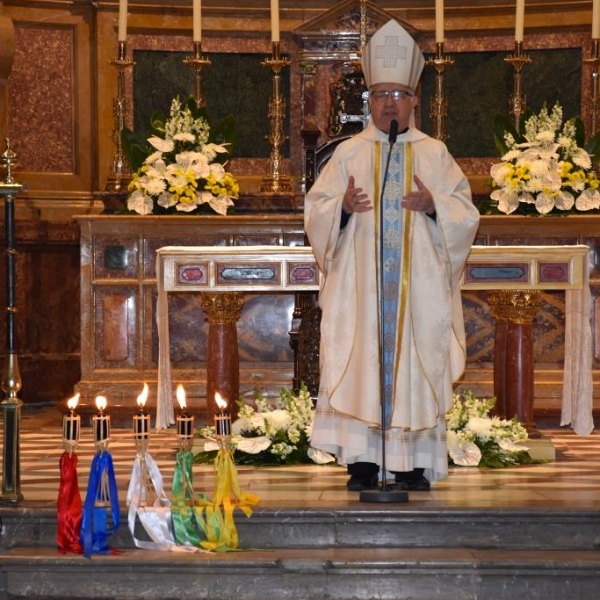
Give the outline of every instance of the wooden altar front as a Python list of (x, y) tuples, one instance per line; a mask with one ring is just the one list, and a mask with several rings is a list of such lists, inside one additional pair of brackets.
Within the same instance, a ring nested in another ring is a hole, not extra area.
[[(588, 247), (580, 246), (474, 246), (468, 259), (461, 286), (467, 290), (487, 290), (496, 322), (495, 391), (500, 416), (511, 419), (515, 414), (531, 431), (533, 427), (533, 339), (531, 327), (539, 301), (537, 295), (544, 289), (564, 289), (567, 299), (566, 324), (568, 348), (576, 353), (577, 359), (566, 362), (564, 371), (562, 424), (571, 424), (577, 433), (588, 434), (592, 429), (591, 333), (589, 318), (590, 305), (587, 272)], [(157, 407), (157, 427), (165, 427), (173, 422), (173, 393), (170, 376), (167, 294), (174, 292), (200, 292), (207, 297), (209, 328), (215, 330), (212, 346), (209, 337), (208, 378), (207, 389), (213, 391), (226, 390), (230, 398), (237, 398), (237, 342), (234, 325), (244, 305), (239, 292), (318, 290), (318, 269), (309, 247), (281, 248), (259, 246), (239, 248), (189, 247), (168, 247), (157, 250), (157, 267), (159, 338), (159, 387)]]

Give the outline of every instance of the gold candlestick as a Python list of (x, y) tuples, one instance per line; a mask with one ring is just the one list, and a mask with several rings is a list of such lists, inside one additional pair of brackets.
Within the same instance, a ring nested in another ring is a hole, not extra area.
[(203, 67), (211, 64), (210, 59), (202, 57), (201, 42), (193, 42), (193, 50), (194, 52), (192, 57), (187, 57), (183, 60), (184, 64), (191, 66), (194, 71), (194, 96), (197, 106), (200, 107), (205, 106), (202, 91), (202, 83), (201, 72)]
[(431, 102), (431, 106), (430, 117), (434, 124), (433, 136), (441, 141), (445, 142), (448, 138), (445, 125), (447, 114), (447, 101), (445, 93), (445, 72), (446, 68), (454, 63), (453, 59), (449, 57), (445, 57), (443, 53), (444, 46), (444, 42), (436, 42), (436, 54), (434, 58), (427, 60), (426, 65), (432, 66), (436, 69), (435, 84), (435, 93)]
[(526, 107), (526, 97), (521, 92), (521, 74), (523, 67), (532, 61), (530, 56), (522, 53), (522, 42), (515, 41), (515, 53), (505, 58), (505, 62), (512, 64), (514, 70), (513, 85), (513, 94), (510, 99), (509, 104), (509, 109), (514, 118), (514, 123), (516, 131), (520, 133), (520, 117), (525, 113)]
[(592, 39), (592, 57), (587, 59), (583, 59), (584, 63), (592, 65), (592, 78), (591, 76), (592, 86), (591, 95), (589, 104), (591, 116), (590, 117), (590, 127), (588, 133), (588, 138), (591, 139), (595, 134), (598, 128), (597, 121), (600, 101), (599, 94), (599, 77), (600, 55), (600, 39)]
[(288, 60), (280, 56), (280, 42), (272, 42), (272, 57), (264, 60), (261, 64), (272, 69), (273, 73), (273, 93), (269, 103), (269, 134), (267, 138), (271, 146), (271, 150), (268, 171), (262, 181), (260, 193), (280, 193), (291, 192), (291, 179), (283, 173), (283, 161), (281, 153), (281, 149), (286, 138), (284, 131), (285, 103), (280, 88), (281, 69), (290, 64)]
[(126, 120), (130, 115), (130, 103), (125, 94), (125, 69), (134, 65), (134, 61), (126, 58), (126, 42), (120, 41), (118, 44), (118, 57), (111, 60), (110, 64), (115, 66), (118, 70), (117, 94), (113, 101), (113, 106), (114, 128), (112, 134), (112, 139), (116, 148), (111, 167), (111, 172), (107, 182), (105, 190), (113, 192), (127, 191), (127, 186), (131, 179), (131, 169), (124, 155), (121, 138), (121, 133), (126, 124)]

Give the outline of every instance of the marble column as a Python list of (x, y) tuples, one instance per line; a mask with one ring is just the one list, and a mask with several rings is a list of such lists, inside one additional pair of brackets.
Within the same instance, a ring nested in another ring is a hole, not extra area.
[(535, 427), (533, 411), (534, 397), (534, 363), (533, 340), (533, 323), (541, 304), (541, 293), (535, 290), (496, 290), (488, 293), (488, 302), (492, 315), (496, 322), (494, 350), (494, 394), (497, 399), (494, 414), (502, 418), (512, 419), (515, 415), (531, 435)]
[(244, 303), (244, 295), (240, 293), (201, 293), (201, 305), (209, 324), (208, 335), (207, 362), (207, 413), (208, 423), (212, 423), (217, 409), (214, 395), (218, 392), (228, 404), (228, 409), (234, 419), (237, 413), (237, 402), (239, 398), (239, 360), (237, 330), (237, 325)]

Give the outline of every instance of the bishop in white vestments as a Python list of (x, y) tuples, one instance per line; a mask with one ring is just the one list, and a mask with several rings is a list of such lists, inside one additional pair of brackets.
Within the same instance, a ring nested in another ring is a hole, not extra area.
[[(447, 475), (445, 415), (452, 402), (453, 384), (465, 369), (466, 349), (459, 280), (478, 227), (479, 214), (472, 202), (468, 181), (444, 144), (414, 128), (415, 93), (424, 63), (423, 55), (410, 36), (396, 21), (390, 21), (373, 35), (363, 53), (363, 70), (369, 91), (371, 119), (365, 130), (339, 145), (305, 199), (305, 229), (324, 279), (318, 302), (322, 310), (320, 358), (320, 385), (311, 445), (335, 454), (341, 464), (348, 465), (350, 490), (375, 488), (382, 459), (382, 430), (385, 434), (386, 467), (395, 474), (400, 489), (427, 490), (432, 482)], [(394, 131), (397, 125), (399, 134), (393, 144)]]

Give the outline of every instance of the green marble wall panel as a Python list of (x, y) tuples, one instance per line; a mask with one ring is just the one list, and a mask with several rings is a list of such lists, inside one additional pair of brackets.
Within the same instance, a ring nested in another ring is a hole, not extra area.
[[(513, 66), (503, 60), (509, 55), (505, 52), (448, 53), (455, 63), (447, 67), (445, 90), (448, 105), (446, 127), (449, 138), (446, 143), (455, 157), (488, 157), (497, 155), (493, 139), (493, 125), (495, 114), (509, 114), (509, 99), (513, 92)], [(546, 103), (550, 108), (557, 100), (562, 104), (565, 120), (581, 113), (582, 48), (558, 49), (525, 51), (533, 60), (522, 69), (522, 91), (526, 98), (527, 106), (536, 113)], [(430, 118), (431, 101), (435, 88), (435, 68), (426, 65), (422, 80), (421, 109), (421, 124), (424, 131), (431, 134), (434, 128)]]
[[(212, 53), (203, 55), (212, 62), (201, 70), (203, 98), (213, 121), (217, 122), (231, 113), (236, 119), (239, 130), (239, 140), (233, 156), (241, 158), (267, 158), (270, 153), (270, 147), (265, 137), (269, 129), (268, 116), (269, 101), (273, 93), (273, 79), (272, 70), (260, 64), (266, 56), (259, 54)], [(155, 110), (162, 110), (167, 115), (172, 99), (178, 95), (185, 99), (194, 91), (194, 75), (191, 67), (182, 62), (191, 53), (170, 51), (144, 51), (134, 51), (135, 66), (133, 70), (134, 90), (134, 131), (141, 137), (148, 137), (150, 117)], [(289, 69), (282, 69), (280, 87), (286, 106), (285, 126), (289, 127)], [(289, 143), (285, 142), (282, 152), (284, 156), (289, 157)]]

